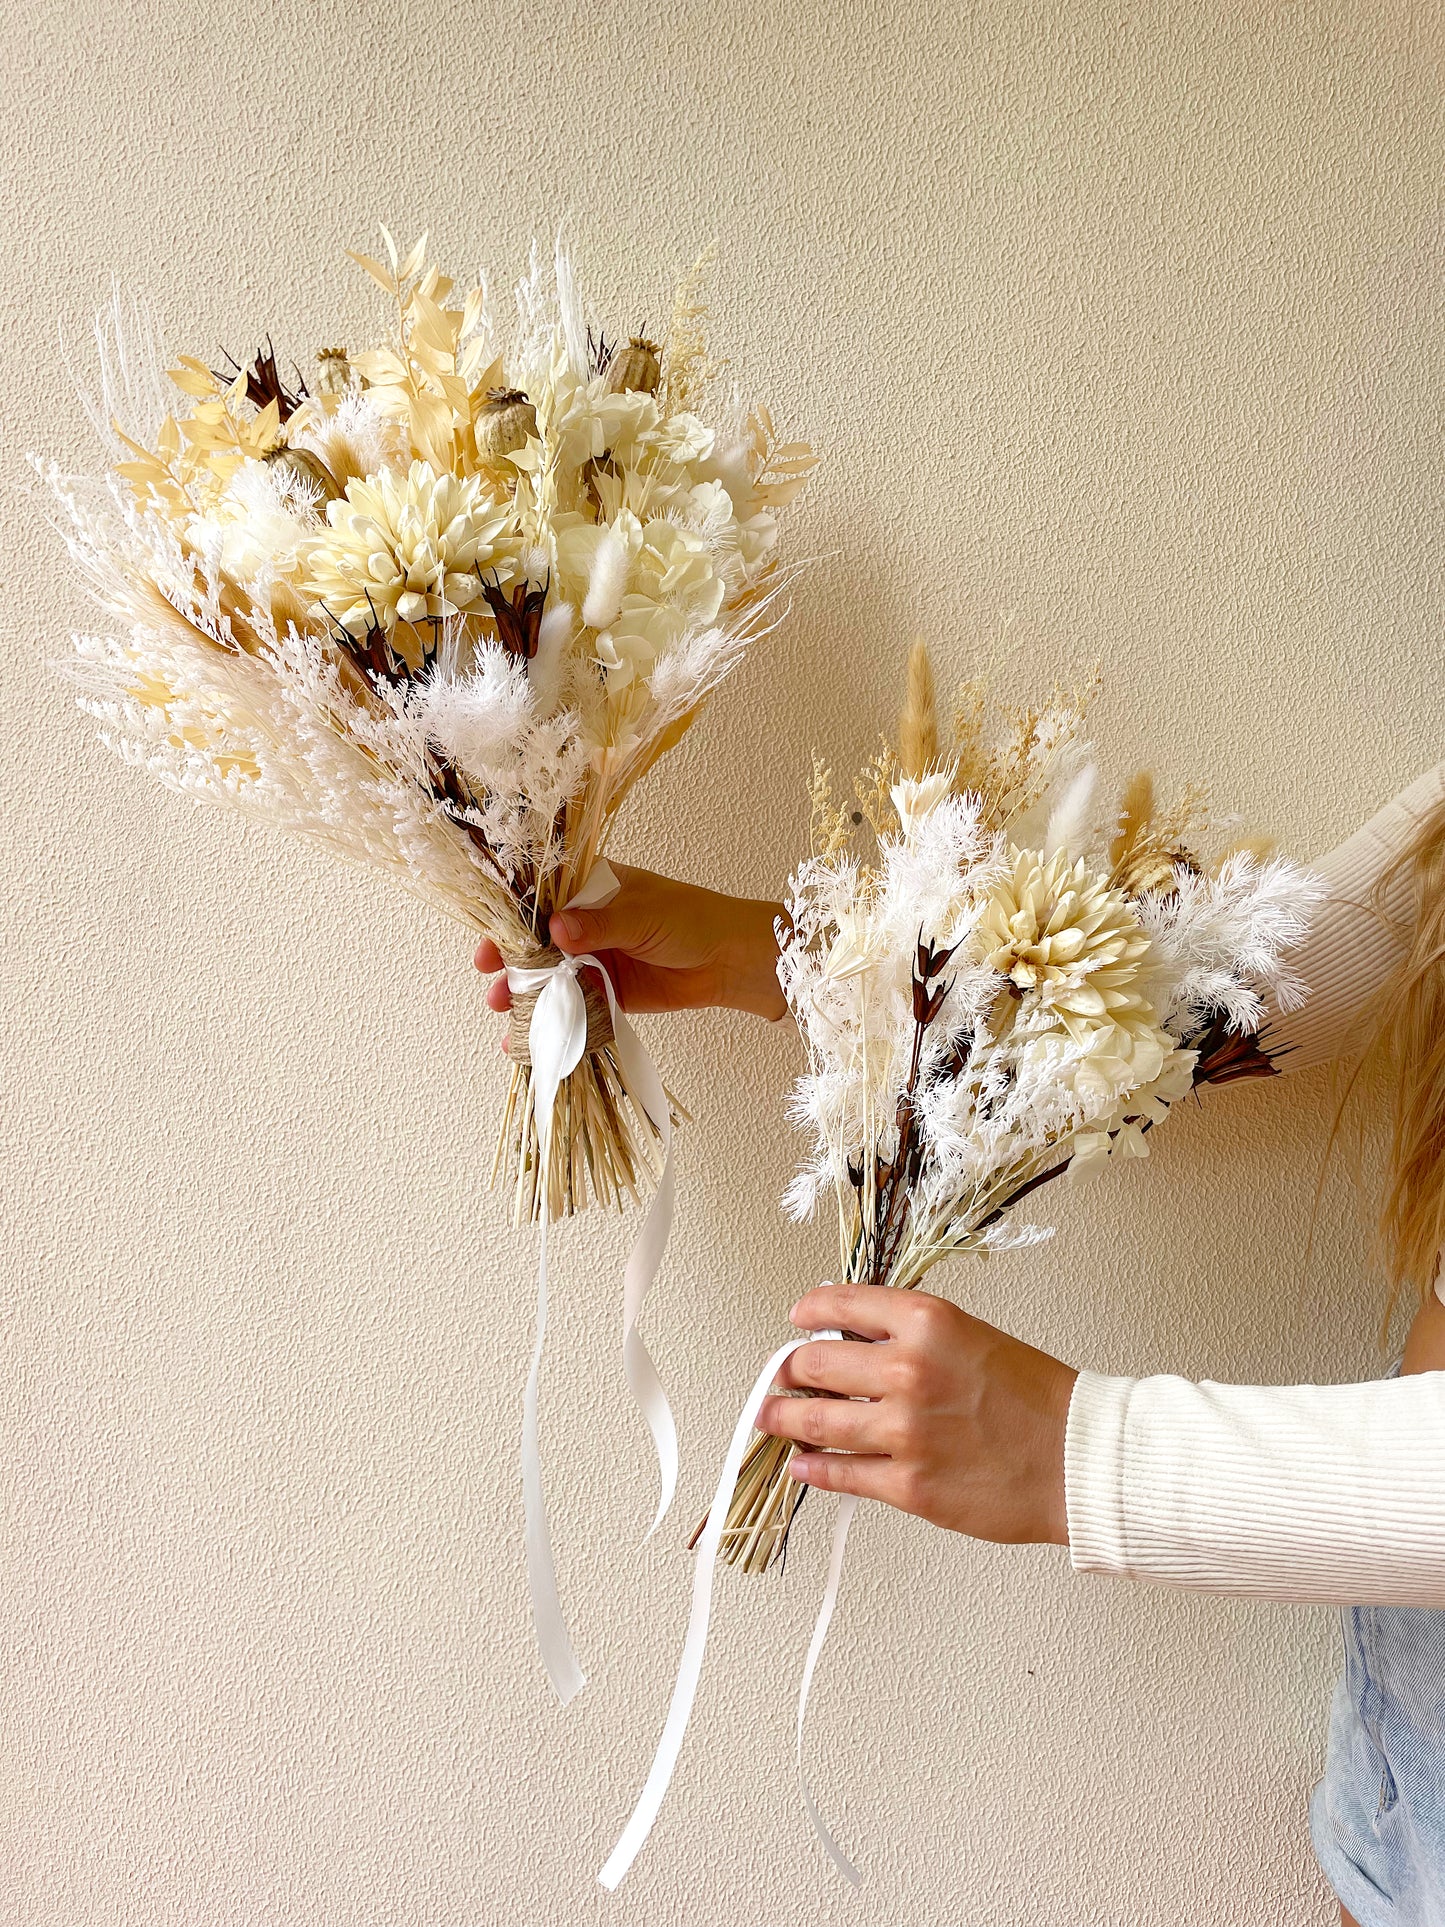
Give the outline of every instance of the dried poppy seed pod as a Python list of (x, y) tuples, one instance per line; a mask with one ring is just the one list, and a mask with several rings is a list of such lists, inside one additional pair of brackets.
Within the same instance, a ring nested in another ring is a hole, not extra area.
[(525, 445), (527, 440), (538, 435), (535, 409), (524, 391), (512, 389), (490, 389), (476, 418), (475, 439), (479, 456), (484, 460), (498, 462)]
[(658, 344), (645, 338), (633, 336), (626, 347), (614, 353), (608, 364), (605, 385), (606, 392), (613, 394), (632, 391), (654, 394), (658, 388), (661, 373)]
[(338, 398), (346, 394), (351, 382), (352, 371), (347, 352), (344, 347), (324, 347), (318, 350), (315, 358), (318, 370), (317, 383), (318, 392), (325, 396)]
[(281, 469), (299, 478), (304, 478), (320, 489), (322, 502), (342, 497), (344, 488), (321, 459), (309, 450), (289, 447), (281, 442), (267, 451), (264, 459), (269, 466)]

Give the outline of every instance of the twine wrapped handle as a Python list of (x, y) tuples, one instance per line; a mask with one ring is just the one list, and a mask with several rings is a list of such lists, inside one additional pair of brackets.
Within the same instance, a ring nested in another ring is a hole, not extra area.
[[(590, 969), (576, 973), (583, 997), (587, 1022), (585, 1052), (591, 1054), (601, 1051), (613, 1042), (615, 1032), (605, 991), (596, 972)], [(543, 988), (540, 984), (534, 989), (514, 993), (511, 1007), (507, 1046), (512, 1062), (530, 1066), (530, 1029), (532, 1016)], [(527, 970), (551, 970), (569, 961), (559, 949), (548, 946), (515, 961), (514, 967)]]

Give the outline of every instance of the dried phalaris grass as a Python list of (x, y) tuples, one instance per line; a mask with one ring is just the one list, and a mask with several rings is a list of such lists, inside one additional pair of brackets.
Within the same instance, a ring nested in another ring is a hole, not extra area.
[(926, 644), (917, 639), (910, 648), (907, 667), (905, 700), (898, 723), (898, 762), (900, 774), (917, 780), (934, 768), (938, 760), (939, 744), (933, 673)]

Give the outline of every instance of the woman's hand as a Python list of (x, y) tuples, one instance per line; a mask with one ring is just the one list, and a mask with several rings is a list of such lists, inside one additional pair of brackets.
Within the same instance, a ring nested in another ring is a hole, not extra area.
[[(606, 967), (622, 1008), (630, 1012), (656, 1012), (717, 1006), (745, 1011), (770, 1019), (782, 1016), (786, 1007), (776, 976), (777, 948), (772, 924), (782, 912), (778, 903), (739, 899), (613, 862), (621, 888), (608, 904), (593, 909), (571, 909), (551, 915), (549, 938), (563, 953), (596, 955)], [(484, 939), (475, 953), (475, 967), (484, 972), (501, 972), (504, 962), (494, 945)], [(511, 1000), (504, 976), (487, 991), (487, 1003), (496, 1011), (508, 1010)]]
[(792, 1322), (812, 1331), (833, 1328), (857, 1333), (874, 1343), (826, 1340), (801, 1347), (784, 1362), (778, 1383), (791, 1388), (842, 1394), (841, 1398), (770, 1397), (760, 1410), (759, 1429), (805, 1447), (790, 1463), (791, 1476), (815, 1487), (876, 1498), (941, 1526), (992, 1541), (1068, 1543), (1064, 1480), (1064, 1436), (1075, 1371), (935, 1296), (856, 1284), (813, 1289), (792, 1309)]

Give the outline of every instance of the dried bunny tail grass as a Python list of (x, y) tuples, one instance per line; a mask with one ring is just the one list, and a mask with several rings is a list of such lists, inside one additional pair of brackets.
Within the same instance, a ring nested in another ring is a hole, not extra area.
[(898, 759), (900, 772), (905, 778), (920, 779), (937, 764), (939, 749), (934, 678), (927, 647), (922, 640), (915, 640), (910, 649), (907, 664), (905, 700), (898, 722)]

